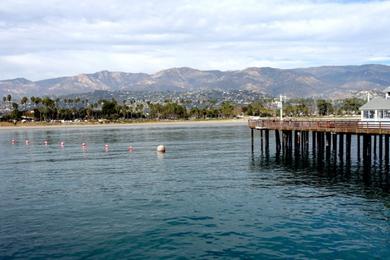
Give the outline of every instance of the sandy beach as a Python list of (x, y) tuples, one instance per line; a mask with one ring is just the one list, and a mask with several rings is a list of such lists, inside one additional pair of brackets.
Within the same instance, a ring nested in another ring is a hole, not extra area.
[(144, 122), (140, 121), (117, 123), (105, 123), (103, 124), (95, 122), (89, 122), (67, 123), (53, 123), (55, 124), (48, 123), (36, 122), (18, 123), (16, 126), (11, 123), (0, 123), (0, 130), (34, 129), (59, 128), (84, 128), (89, 127), (93, 128), (98, 127), (116, 127), (139, 126), (148, 126), (181, 125), (188, 125), (227, 124), (246, 124), (249, 119), (232, 119), (210, 120), (192, 120), (162, 121), (148, 121)]

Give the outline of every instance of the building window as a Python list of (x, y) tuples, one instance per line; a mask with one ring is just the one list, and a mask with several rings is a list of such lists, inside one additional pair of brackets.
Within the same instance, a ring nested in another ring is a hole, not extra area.
[(375, 115), (375, 111), (371, 110), (366, 110), (368, 111), (364, 111), (363, 117), (369, 119), (373, 119)]
[(383, 118), (390, 118), (390, 110), (384, 110), (383, 113)]

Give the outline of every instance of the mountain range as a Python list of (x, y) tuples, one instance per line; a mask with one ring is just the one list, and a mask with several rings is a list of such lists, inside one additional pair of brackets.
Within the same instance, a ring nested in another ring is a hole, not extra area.
[(290, 97), (344, 97), (360, 91), (373, 90), (380, 90), (390, 85), (390, 66), (372, 64), (356, 66), (327, 66), (291, 69), (282, 69), (265, 67), (259, 68), (253, 67), (242, 70), (227, 71), (211, 70), (204, 71), (186, 67), (168, 69), (152, 74), (102, 71), (91, 74), (80, 74), (75, 76), (63, 77), (34, 81), (23, 78), (19, 78), (0, 81), (0, 97), (9, 94), (15, 97), (30, 96), (55, 96), (91, 92), (96, 90), (119, 91), (186, 91), (204, 89), (234, 89), (249, 90), (271, 96), (286, 95)]

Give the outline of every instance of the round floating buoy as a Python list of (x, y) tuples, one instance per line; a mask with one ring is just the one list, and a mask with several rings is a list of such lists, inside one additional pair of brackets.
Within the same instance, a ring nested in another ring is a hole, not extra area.
[(107, 144), (104, 145), (105, 148), (109, 148), (109, 145)]
[(64, 142), (62, 140), (60, 143), (60, 146), (64, 146)]
[(86, 143), (82, 143), (81, 145), (82, 147), (86, 147), (87, 146)]
[(128, 152), (133, 152), (134, 150), (135, 149), (131, 146), (128, 147)]
[(25, 144), (28, 145), (30, 144), (30, 141), (29, 140), (25, 140)]
[(48, 141), (46, 139), (44, 142), (44, 145), (48, 145)]
[(11, 144), (15, 144), (16, 142), (15, 138), (14, 140), (13, 138), (11, 141)]
[(166, 149), (164, 145), (158, 145), (157, 148), (157, 152), (164, 153), (166, 152)]

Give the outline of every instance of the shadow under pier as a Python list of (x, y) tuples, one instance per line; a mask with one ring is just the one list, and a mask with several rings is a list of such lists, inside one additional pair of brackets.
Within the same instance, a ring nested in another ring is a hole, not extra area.
[(252, 158), (253, 166), (265, 168), (270, 167), (278, 167), (288, 171), (311, 173), (332, 178), (335, 180), (355, 180), (366, 185), (379, 187), (386, 192), (390, 192), (389, 177), (389, 134), (358, 133), (323, 131), (288, 130), (268, 129), (261, 128), (255, 129), (263, 133), (260, 136), (260, 149), (255, 149), (254, 142), (252, 138)]

